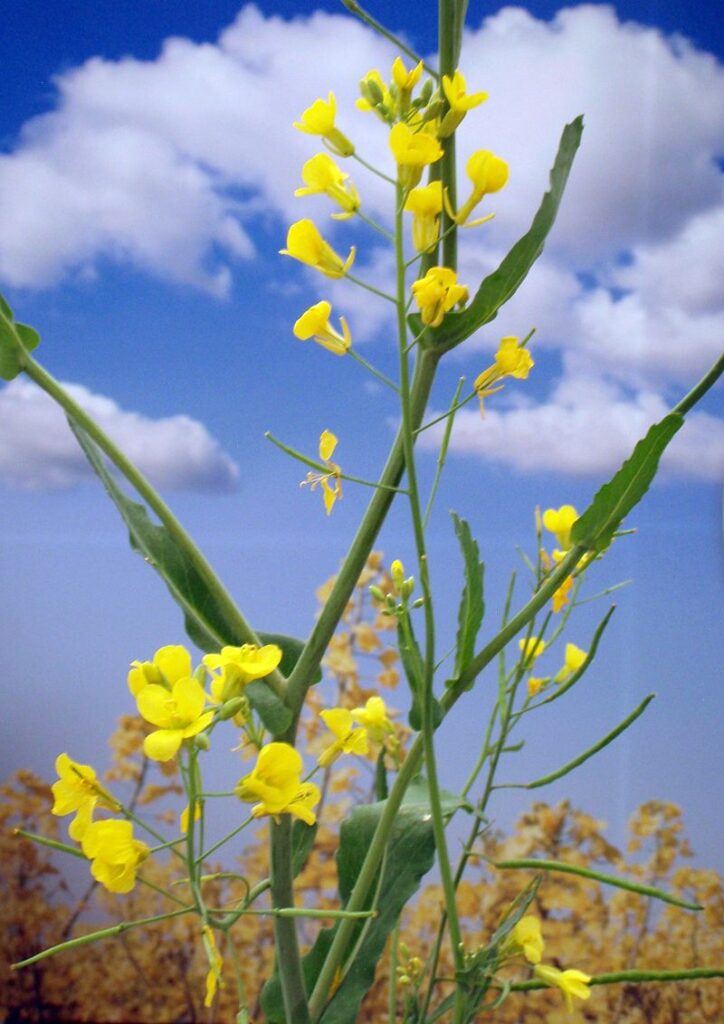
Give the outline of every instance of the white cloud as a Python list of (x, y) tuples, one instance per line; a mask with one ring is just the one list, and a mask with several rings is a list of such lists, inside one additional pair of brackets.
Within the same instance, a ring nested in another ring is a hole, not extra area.
[[(557, 471), (576, 476), (602, 477), (616, 470), (651, 424), (664, 416), (669, 409), (658, 395), (643, 391), (630, 398), (598, 378), (570, 377), (559, 383), (548, 401), (537, 405), (524, 401), (508, 409), (494, 409), (492, 400), (488, 400), (484, 419), (477, 412), (462, 410), (457, 414), (450, 442), (450, 451), (510, 464), (524, 472)], [(689, 416), (662, 459), (662, 465), (671, 475), (708, 480), (724, 479), (724, 422), (704, 413), (695, 412)], [(437, 449), (444, 426), (440, 424), (423, 433), (420, 439), (421, 446), (429, 450)]]
[[(57, 109), (26, 124), (14, 151), (0, 158), (0, 277), (15, 285), (44, 286), (102, 256), (131, 261), (154, 273), (224, 294), (233, 260), (253, 252), (245, 224), (251, 216), (268, 209), (286, 219), (300, 214), (302, 206), (292, 195), (302, 161), (317, 148), (317, 141), (290, 128), (303, 106), (331, 87), (336, 91), (341, 120), (367, 158), (390, 168), (385, 134), (377, 120), (354, 109), (358, 78), (371, 67), (389, 65), (392, 48), (354, 19), (320, 12), (286, 22), (247, 6), (213, 44), (169, 38), (155, 60), (93, 58), (57, 77)], [(618, 21), (612, 7), (585, 5), (560, 11), (551, 22), (539, 21), (521, 8), (507, 7), (466, 34), (466, 61), (472, 86), (486, 87), (492, 98), (465, 121), (460, 135), (462, 156), (484, 144), (506, 155), (513, 169), (509, 188), (494, 199), (500, 217), (486, 231), (493, 245), (501, 246), (525, 229), (541, 193), (562, 125), (580, 111), (586, 114), (586, 134), (552, 244), (582, 261), (597, 262), (633, 245), (670, 235), (691, 216), (712, 206), (720, 197), (720, 176), (714, 159), (721, 150), (724, 74), (714, 58), (648, 28)], [(387, 186), (354, 165), (354, 174), (372, 213), (388, 207)]]
[[(495, 348), (500, 335), (538, 329), (533, 345), (542, 369), (546, 350), (560, 350), (565, 377), (546, 402), (525, 411), (562, 463), (576, 471), (576, 429), (591, 437), (601, 466), (619, 458), (670, 385), (688, 386), (720, 351), (724, 314), (722, 175), (717, 161), (724, 155), (724, 69), (715, 57), (657, 29), (619, 20), (612, 6), (585, 4), (564, 8), (547, 22), (518, 7), (506, 7), (466, 32), (464, 65), (471, 89), (486, 88), (491, 98), (466, 118), (459, 139), (460, 160), (479, 147), (492, 148), (511, 162), (510, 184), (483, 204), (498, 216), (483, 228), (461, 234), (461, 279), (474, 287), (528, 226), (542, 194), (562, 126), (580, 112), (586, 116), (584, 136), (558, 219), (542, 258), (495, 322), (467, 342), (453, 358)], [(255, 254), (250, 232), (261, 215), (278, 225), (280, 246), (289, 220), (312, 214), (340, 252), (359, 242), (357, 272), (379, 288), (390, 278), (390, 256), (353, 220), (340, 225), (328, 219), (326, 199), (295, 200), (301, 163), (320, 147), (318, 140), (290, 128), (304, 106), (331, 88), (337, 95), (340, 123), (369, 161), (391, 171), (385, 131), (375, 117), (356, 111), (357, 79), (371, 67), (388, 69), (394, 50), (354, 18), (318, 12), (287, 21), (247, 5), (213, 44), (170, 38), (154, 60), (95, 58), (56, 77), (56, 108), (24, 125), (14, 150), (0, 157), (0, 279), (16, 286), (45, 287), (70, 274), (93, 275), (98, 261), (109, 258), (223, 297), (231, 288), (236, 261)], [(314, 284), (350, 322), (356, 343), (382, 333), (391, 322), (386, 302), (315, 275)], [(524, 433), (522, 408), (500, 412), (491, 406), (482, 443), (474, 420), (475, 450), (522, 465), (526, 457), (505, 440)], [(347, 164), (369, 213), (389, 224), (390, 186), (351, 161)], [(594, 436), (603, 411), (617, 425), (608, 439)], [(568, 383), (593, 403), (590, 410), (564, 393)], [(695, 418), (676, 444), (682, 452), (695, 436)], [(280, 266), (280, 278), (270, 286), (282, 295), (290, 287)], [(704, 475), (713, 473), (710, 453), (697, 461)], [(633, 401), (618, 388), (623, 381), (639, 391)], [(596, 404), (593, 382), (610, 396)], [(563, 435), (573, 454), (561, 453)], [(461, 170), (460, 195), (468, 189)]]
[[(137, 412), (123, 410), (112, 400), (76, 384), (64, 384), (67, 391), (96, 421), (154, 484), (162, 489), (226, 492), (237, 489), (239, 474), (238, 467), (200, 423), (184, 414), (154, 420)], [(68, 489), (93, 476), (93, 472), (70, 429), (61, 408), (33, 383), (16, 378), (0, 390), (0, 480), (11, 487), (36, 490)]]

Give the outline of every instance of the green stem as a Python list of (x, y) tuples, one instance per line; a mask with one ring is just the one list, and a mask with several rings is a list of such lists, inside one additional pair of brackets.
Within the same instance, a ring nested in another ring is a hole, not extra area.
[(454, 419), (454, 411), (457, 406), (460, 393), (466, 378), (461, 377), (456, 388), (450, 408), (446, 414), (448, 418), (438, 456), (435, 474), (423, 519), (423, 526), (427, 527), (444, 466)]
[[(280, 976), (287, 1024), (309, 1024), (310, 1016), (299, 952), (295, 919), (277, 914), (274, 920), (274, 929), (276, 952), (276, 961)], [(292, 909), (294, 905), (290, 814), (282, 814), (277, 822), (271, 821), (270, 869), (272, 901), (275, 910)]]
[(15, 828), (11, 831), (13, 835), (22, 837), (56, 851), (66, 853), (81, 859), (87, 859), (80, 848), (71, 846), (62, 842), (48, 838), (38, 834), (32, 833), (21, 828)]
[(253, 820), (253, 816), (249, 815), (243, 822), (224, 836), (212, 846), (197, 857), (195, 863), (200, 865), (211, 856), (214, 852), (233, 838), (249, 824)]
[[(452, 77), (456, 69), (460, 46), (465, 7), (460, 0), (439, 0), (439, 32), (440, 74)], [(444, 142), (444, 153), (440, 163), (440, 171), (443, 193), (447, 195), (451, 210), (457, 210), (455, 135), (454, 131)], [(442, 217), (442, 265), (457, 271), (457, 225), (443, 206)]]
[[(381, 814), (366, 855), (346, 905), (348, 911), (356, 912), (362, 908), (375, 881), (390, 830), (393, 825), (407, 787), (419, 770), (423, 751), (422, 738), (418, 736), (407, 753)], [(356, 929), (355, 921), (341, 920), (309, 1001), (309, 1009), (313, 1022), (318, 1020), (324, 1008), (329, 990), (336, 975), (338, 967), (343, 963), (347, 949)]]
[(671, 412), (685, 415), (710, 389), (717, 381), (724, 371), (724, 354), (714, 364), (701, 380), (693, 387), (691, 391), (674, 406)]
[[(351, 596), (394, 497), (394, 491), (389, 490), (398, 486), (404, 463), (401, 425), (379, 480), (379, 488), (372, 497), (328, 598), (311, 632), (303, 650), (288, 680), (288, 703), (296, 716), (299, 712), (308, 688), (312, 681), (341, 616)], [(421, 422), (432, 384), (438, 359), (435, 353), (422, 350), (415, 367), (410, 397), (411, 420), (413, 424)]]
[(434, 745), (433, 694), (435, 655), (435, 624), (423, 519), (420, 505), (416, 466), (414, 459), (414, 439), (409, 406), (409, 374), (407, 348), (405, 268), (404, 263), (403, 188), (398, 184), (397, 197), (395, 242), (398, 315), (398, 338), (400, 354), (400, 378), (403, 443), (411, 516), (417, 552), (425, 622), (425, 653), (422, 680), (423, 691), (421, 724), (432, 822), (449, 925), (453, 959), (457, 971), (464, 969), (464, 953), (445, 832)]
[(509, 784), (497, 785), (495, 789), (508, 788), (516, 788), (533, 789), (542, 787), (565, 776), (578, 767), (609, 744), (630, 726), (645, 710), (654, 697), (653, 693), (648, 695), (634, 711), (612, 731), (580, 755), (557, 770), (526, 784)]
[[(418, 54), (366, 11), (354, 0), (340, 0), (347, 10), (372, 28), (379, 34), (391, 42), (401, 51), (417, 63), (423, 60)], [(424, 70), (435, 79), (439, 78), (439, 72), (423, 61)]]
[(393, 303), (396, 302), (395, 298), (387, 293), (365, 282), (348, 272), (345, 274), (345, 278), (375, 295)]
[(357, 209), (355, 212), (358, 217), (365, 223), (391, 242), (394, 240), (392, 233), (391, 233), (376, 222), (373, 219), (362, 213), (361, 209)]
[(71, 939), (48, 948), (30, 957), (11, 965), (13, 970), (22, 968), (59, 953), (96, 941), (118, 936), (129, 930), (141, 927), (187, 914), (195, 911), (195, 907), (190, 906), (182, 909), (128, 922), (124, 921), (113, 926)]
[(369, 171), (392, 185), (396, 185), (396, 181), (392, 178), (369, 163), (355, 152), (352, 156), (356, 160)]
[(360, 355), (354, 348), (350, 348), (347, 354), (354, 359), (369, 372), (379, 379), (383, 383), (399, 394), (399, 389), (396, 383), (375, 367)]
[(552, 860), (533, 858), (525, 858), (495, 862), (490, 862), (498, 869), (516, 869), (540, 871), (548, 871), (575, 875), (663, 901), (682, 908), (694, 911), (701, 911), (705, 909), (700, 905), (680, 898), (654, 887), (633, 882), (587, 868)]
[[(592, 977), (587, 983), (590, 987), (622, 983), (668, 982), (720, 978), (724, 977), (724, 968), (703, 968), (659, 970), (630, 970), (600, 974)], [(550, 987), (536, 979), (532, 979), (528, 981), (512, 983), (510, 987), (512, 991), (533, 991)]]
[[(85, 431), (128, 481), (153, 511), (203, 581), (209, 593), (222, 610), (225, 617), (233, 626), (237, 642), (260, 645), (259, 639), (199, 549), (163, 500), (146, 478), (126, 457), (108, 436), (85, 411), (81, 406), (77, 404), (54, 377), (49, 373), (24, 349), (19, 357), (26, 374), (65, 410), (67, 415)], [(284, 679), (276, 670), (266, 679), (279, 695), (284, 692)]]

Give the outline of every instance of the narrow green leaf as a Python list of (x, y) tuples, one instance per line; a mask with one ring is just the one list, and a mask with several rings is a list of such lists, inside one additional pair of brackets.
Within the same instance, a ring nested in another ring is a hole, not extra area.
[(195, 570), (189, 563), (165, 528), (152, 522), (144, 506), (129, 499), (121, 489), (108, 469), (98, 448), (81, 427), (69, 420), (72, 428), (85, 454), (120, 513), (129, 531), (131, 546), (162, 576), (174, 598), (184, 611), (191, 639), (205, 650), (217, 650), (221, 647), (236, 642), (233, 631)]
[[(550, 177), (550, 189), (544, 196), (528, 232), (520, 238), (493, 273), (484, 279), (468, 307), (460, 313), (448, 313), (441, 327), (429, 330), (426, 336), (431, 346), (445, 351), (459, 344), (482, 326), (492, 321), (500, 309), (515, 293), (542, 252), (546, 238), (553, 226), (583, 130), (583, 119), (579, 116), (564, 128)], [(418, 334), (423, 326), (418, 315), (409, 318), (414, 334)]]
[[(172, 596), (184, 613), (186, 630), (192, 642), (205, 651), (214, 652), (226, 645), (237, 645), (241, 642), (234, 628), (196, 570), (165, 528), (151, 520), (145, 506), (127, 497), (108, 468), (99, 449), (84, 430), (70, 419), (70, 425), (91, 465), (117, 508), (128, 529), (131, 547), (145, 559), (162, 577)], [(266, 684), (261, 683), (248, 696), (267, 727), (276, 732), (270, 721), (281, 725), (280, 732), (287, 728), (291, 720), (285, 707)], [(298, 639), (280, 634), (263, 633), (259, 636), (263, 643), (276, 643), (282, 650), (281, 670), (286, 676), (290, 673), (304, 645)], [(319, 671), (315, 676), (315, 682), (322, 678)]]
[(455, 660), (455, 676), (474, 657), (475, 645), (484, 614), (483, 580), (484, 576), (484, 564), (479, 559), (479, 546), (472, 536), (468, 522), (459, 517), (455, 512), (451, 512), (454, 527), (462, 552), (464, 563), (465, 581), (458, 613), (458, 625)]
[(538, 871), (547, 871), (571, 874), (657, 899), (689, 910), (700, 911), (704, 909), (701, 905), (687, 901), (654, 887), (636, 883), (597, 871), (556, 861), (533, 858), (492, 862), (497, 869), (530, 869)]
[(661, 455), (684, 422), (684, 417), (676, 413), (670, 413), (660, 422), (652, 426), (644, 438), (637, 443), (631, 456), (623, 464), (611, 480), (599, 489), (590, 506), (574, 524), (571, 533), (572, 543), (599, 552), (607, 548), (626, 515), (634, 508), (646, 493), (656, 473)]

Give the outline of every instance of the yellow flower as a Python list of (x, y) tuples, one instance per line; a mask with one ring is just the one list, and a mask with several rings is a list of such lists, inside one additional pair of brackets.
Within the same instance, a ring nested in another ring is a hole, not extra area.
[(51, 786), (54, 797), (54, 802), (51, 813), (60, 817), (76, 811), (76, 816), (69, 826), (69, 836), (79, 842), (91, 823), (93, 810), (97, 804), (110, 810), (118, 810), (120, 804), (99, 784), (95, 771), (91, 766), (78, 763), (69, 758), (65, 752), (56, 757), (55, 767), (60, 779)]
[(417, 252), (426, 252), (432, 250), (437, 242), (439, 235), (439, 216), (442, 211), (443, 204), (442, 193), (442, 183), (437, 180), (425, 186), (412, 189), (408, 194), (404, 206), (405, 211), (412, 213), (413, 217), (412, 228), (413, 243)]
[(212, 674), (211, 689), (211, 700), (216, 703), (222, 703), (241, 695), (243, 687), (250, 682), (267, 676), (279, 666), (282, 656), (281, 648), (273, 644), (260, 647), (252, 644), (245, 644), (239, 647), (224, 646), (219, 654), (208, 654), (203, 657), (203, 663)]
[(566, 551), (571, 547), (570, 532), (578, 517), (577, 509), (570, 505), (563, 505), (557, 510), (551, 508), (546, 510), (543, 515), (543, 524), (547, 530), (555, 535), (562, 549)]
[(334, 93), (329, 91), (327, 102), (320, 97), (300, 115), (300, 121), (292, 123), (294, 127), (305, 133), (322, 136), (330, 149), (338, 155), (344, 157), (351, 156), (355, 151), (354, 146), (350, 140), (335, 127), (336, 109), (336, 101)]
[(460, 226), (472, 227), (491, 219), (492, 214), (468, 223), (468, 218), (473, 210), (487, 194), (495, 193), (503, 188), (508, 181), (509, 169), (507, 162), (490, 151), (481, 150), (473, 153), (466, 164), (466, 171), (473, 185), (472, 193), (456, 215), (450, 214)]
[(456, 70), (452, 77), (443, 74), (442, 81), (443, 90), (447, 100), (449, 108), (442, 121), (439, 131), (440, 137), (447, 137), (458, 127), (467, 112), (483, 103), (488, 97), (488, 93), (482, 92), (471, 94), (466, 94), (466, 81), (461, 72)]
[(368, 753), (367, 735), (365, 729), (355, 729), (353, 725), (353, 715), (349, 710), (341, 708), (320, 711), (320, 716), (336, 738), (334, 742), (322, 752), (318, 759), (319, 766), (323, 768), (331, 764), (343, 753), (351, 753), (361, 755)]
[(223, 961), (218, 949), (213, 932), (208, 925), (202, 926), (203, 939), (210, 965), (206, 978), (204, 1006), (207, 1008), (211, 1007), (218, 987), (223, 987), (222, 971)]
[(526, 348), (520, 345), (516, 336), (507, 336), (501, 339), (493, 364), (478, 375), (474, 383), (474, 388), (479, 398), (481, 415), (484, 414), (484, 399), (501, 389), (495, 385), (506, 376), (511, 376), (518, 379), (527, 379), (530, 371), (535, 364), (530, 354)]
[(568, 576), (553, 594), (552, 601), (552, 609), (554, 613), (558, 613), (569, 603), (570, 595), (570, 591), (573, 585), (573, 578)]
[(128, 686), (134, 698), (145, 685), (152, 683), (165, 686), (169, 688), (180, 678), (190, 676), (192, 672), (191, 655), (182, 645), (169, 645), (161, 648), (155, 652), (152, 662), (133, 661), (128, 676)]
[(417, 65), (408, 71), (405, 66), (401, 58), (398, 55), (393, 62), (392, 67), (392, 78), (395, 85), (400, 91), (411, 92), (419, 81), (422, 75), (423, 69), (423, 63), (421, 59)]
[(527, 961), (532, 964), (538, 964), (541, 960), (544, 944), (541, 932), (541, 921), (536, 915), (526, 915), (517, 922), (512, 931), (510, 936), (512, 943), (524, 956)]
[(528, 679), (527, 686), (529, 699), (535, 697), (549, 680), (549, 677), (539, 677), (531, 675)]
[(468, 290), (466, 286), (457, 284), (457, 275), (453, 270), (443, 267), (432, 267), (427, 272), (425, 277), (413, 283), (411, 289), (421, 313), (423, 323), (432, 327), (437, 327), (442, 323), (445, 313), (450, 311), (457, 303), (466, 301), (468, 297)]
[(392, 117), (393, 100), (389, 89), (378, 70), (374, 69), (367, 73), (360, 82), (360, 90), (363, 95), (354, 102), (357, 108), (364, 112), (374, 111), (382, 120), (389, 121)]
[(527, 638), (520, 638), (518, 642), (520, 651), (521, 651), (525, 662), (530, 662), (538, 658), (544, 651), (547, 645), (544, 640), (535, 636)]
[(580, 669), (588, 657), (588, 653), (571, 643), (567, 643), (565, 649), (564, 665), (555, 677), (555, 682), (560, 683), (565, 682), (568, 678)]
[(562, 991), (565, 998), (568, 1011), (573, 1012), (573, 997), (588, 1000), (591, 994), (587, 984), (591, 980), (590, 976), (577, 969), (570, 969), (562, 971), (550, 965), (537, 964), (534, 968), (535, 975), (549, 986), (556, 986)]
[(256, 817), (268, 814), (276, 817), (283, 813), (289, 813), (309, 824), (314, 824), (316, 816), (311, 809), (320, 800), (320, 791), (313, 783), (302, 783), (300, 778), (303, 767), (302, 757), (289, 743), (273, 742), (261, 748), (253, 771), (239, 781), (234, 791), (239, 798), (245, 801), (261, 801), (252, 808), (252, 814)]
[(323, 347), (336, 355), (345, 355), (351, 344), (351, 335), (345, 318), (340, 316), (340, 323), (343, 331), (341, 335), (332, 327), (329, 319), (331, 314), (331, 304), (323, 300), (307, 309), (296, 321), (293, 328), (294, 335), (301, 340), (307, 340), (311, 338)]
[(363, 708), (356, 708), (351, 711), (352, 720), (363, 727), (370, 741), (374, 743), (383, 743), (386, 735), (393, 732), (394, 728), (388, 716), (384, 700), (378, 696), (371, 696)]
[(136, 697), (138, 709), (143, 718), (159, 728), (145, 738), (143, 747), (145, 755), (153, 760), (170, 761), (177, 753), (183, 741), (196, 735), (209, 725), (214, 715), (213, 711), (203, 712), (206, 696), (200, 683), (193, 676), (176, 680), (170, 691), (164, 687), (156, 684), (150, 684), (140, 690)]
[(315, 224), (310, 219), (303, 219), (291, 225), (287, 235), (287, 248), (280, 250), (281, 254), (288, 255), (318, 270), (326, 276), (335, 279), (344, 277), (354, 261), (356, 249), (352, 246), (345, 262), (321, 236)]
[(306, 186), (295, 190), (294, 195), (298, 197), (315, 194), (325, 193), (342, 208), (343, 213), (331, 215), (336, 219), (348, 219), (360, 206), (359, 194), (353, 184), (344, 184), (350, 176), (341, 170), (328, 154), (320, 153), (306, 161), (302, 168), (302, 177)]
[(421, 177), (423, 167), (435, 162), (442, 157), (443, 151), (435, 137), (424, 130), (414, 132), (405, 123), (398, 123), (391, 129), (389, 139), (390, 147), (397, 164), (398, 180), (403, 187), (408, 189), (417, 185)]
[(299, 486), (309, 485), (311, 490), (315, 489), (318, 483), (321, 487), (326, 514), (330, 515), (335, 502), (342, 497), (341, 470), (339, 466), (330, 461), (338, 442), (337, 437), (328, 430), (324, 430), (320, 436), (319, 451), (320, 458), (330, 471), (325, 474), (315, 474), (310, 471)]
[(149, 847), (143, 842), (133, 838), (133, 828), (131, 822), (124, 820), (105, 820), (90, 823), (81, 840), (82, 850), (85, 856), (92, 861), (91, 875), (108, 890), (117, 893), (127, 893), (134, 887), (137, 870), (140, 864), (150, 853)]
[(399, 55), (392, 64), (392, 77), (396, 92), (396, 108), (399, 115), (404, 116), (409, 109), (412, 92), (419, 81), (423, 71), (423, 62), (419, 61), (417, 65), (408, 71)]

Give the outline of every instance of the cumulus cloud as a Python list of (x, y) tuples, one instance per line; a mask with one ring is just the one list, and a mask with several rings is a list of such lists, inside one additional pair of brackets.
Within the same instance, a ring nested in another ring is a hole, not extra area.
[[(213, 44), (169, 38), (155, 60), (94, 58), (56, 77), (56, 109), (25, 124), (15, 149), (0, 158), (1, 277), (15, 285), (46, 285), (102, 256), (129, 260), (150, 271), (220, 293), (228, 290), (233, 259), (252, 255), (247, 221), (263, 209), (287, 218), (300, 214), (299, 202), (292, 197), (301, 161), (313, 151), (314, 141), (289, 127), (305, 104), (331, 87), (337, 93), (341, 119), (367, 158), (390, 168), (385, 136), (375, 119), (354, 109), (358, 78), (371, 67), (389, 65), (391, 47), (352, 18), (318, 12), (286, 22), (247, 6)], [(466, 33), (466, 66), (478, 69), (492, 98), (462, 125), (460, 153), (485, 145), (504, 153), (514, 169), (509, 189), (495, 198), (499, 216), (487, 233), (494, 244), (505, 244), (525, 227), (539, 197), (562, 124), (581, 111), (586, 114), (586, 136), (555, 235), (555, 246), (591, 263), (633, 245), (665, 237), (720, 199), (721, 118), (724, 110), (724, 74), (714, 58), (653, 29), (619, 21), (612, 7), (587, 5), (562, 10), (548, 23), (517, 7), (505, 8)], [(363, 174), (363, 197), (374, 213), (388, 206), (384, 183)]]
[[(121, 409), (114, 401), (76, 384), (64, 384), (69, 393), (96, 421), (150, 480), (161, 489), (226, 492), (237, 489), (239, 476), (238, 467), (198, 421), (184, 415), (153, 419), (136, 412)], [(0, 389), (0, 481), (14, 488), (38, 490), (68, 489), (93, 476), (93, 472), (70, 429), (61, 408), (33, 383), (18, 378)]]
[[(720, 350), (724, 316), (722, 160), (724, 153), (724, 69), (715, 57), (657, 29), (620, 20), (612, 6), (584, 4), (562, 9), (546, 22), (513, 5), (467, 28), (464, 47), (470, 89), (487, 89), (491, 98), (466, 118), (459, 135), (461, 168), (468, 154), (483, 146), (504, 155), (512, 167), (509, 186), (485, 202), (497, 218), (478, 231), (461, 232), (461, 279), (472, 286), (497, 266), (510, 244), (526, 230), (543, 191), (562, 126), (579, 113), (585, 114), (585, 135), (554, 230), (525, 285), (491, 325), (470, 340), (452, 358), (495, 348), (501, 334), (522, 334), (535, 325), (534, 352), (560, 351), (565, 378), (540, 407), (489, 411), (482, 442), (476, 419), (469, 422), (479, 453), (523, 464), (508, 442), (528, 416), (539, 439), (559, 424), (558, 460), (576, 472), (576, 457), (562, 458), (560, 437), (574, 448), (577, 428), (593, 438), (603, 466), (646, 425), (670, 385), (688, 386)], [(281, 244), (288, 221), (311, 214), (338, 249), (359, 241), (357, 273), (379, 288), (389, 279), (390, 257), (355, 219), (341, 226), (329, 220), (326, 199), (294, 199), (301, 163), (319, 148), (318, 140), (290, 129), (303, 107), (332, 87), (337, 95), (340, 124), (371, 163), (392, 171), (385, 132), (375, 118), (354, 108), (358, 78), (370, 68), (388, 69), (394, 50), (355, 19), (321, 12), (286, 20), (246, 6), (213, 43), (168, 38), (154, 60), (94, 58), (57, 76), (55, 108), (24, 125), (13, 148), (0, 158), (0, 279), (16, 286), (46, 287), (71, 274), (92, 274), (99, 260), (110, 259), (225, 297), (232, 288), (236, 263), (254, 255), (253, 234), (260, 218), (278, 227)], [(356, 343), (381, 335), (391, 323), (389, 304), (317, 276), (313, 280), (350, 320)], [(370, 214), (389, 224), (389, 186), (351, 161), (347, 164)], [(609, 439), (595, 438), (594, 420), (605, 410), (618, 425)], [(698, 419), (676, 441), (681, 452), (695, 435)], [(567, 385), (593, 405), (590, 411), (565, 391)], [(704, 475), (714, 472), (708, 457), (698, 461)], [(460, 194), (469, 187), (460, 169)], [(284, 292), (285, 278), (269, 286)], [(596, 404), (597, 388), (609, 396)]]
[[(501, 411), (488, 402), (484, 419), (477, 412), (462, 410), (457, 414), (450, 442), (450, 451), (511, 464), (523, 472), (556, 471), (576, 476), (602, 477), (616, 470), (651, 424), (664, 416), (669, 409), (658, 395), (642, 391), (629, 398), (620, 390), (596, 378), (568, 377), (555, 388), (549, 400), (537, 405), (524, 402)], [(661, 465), (670, 475), (705, 480), (718, 480), (724, 478), (724, 422), (704, 413), (691, 414), (664, 454)], [(432, 450), (438, 447), (444, 426), (442, 422), (419, 436), (422, 447)]]

